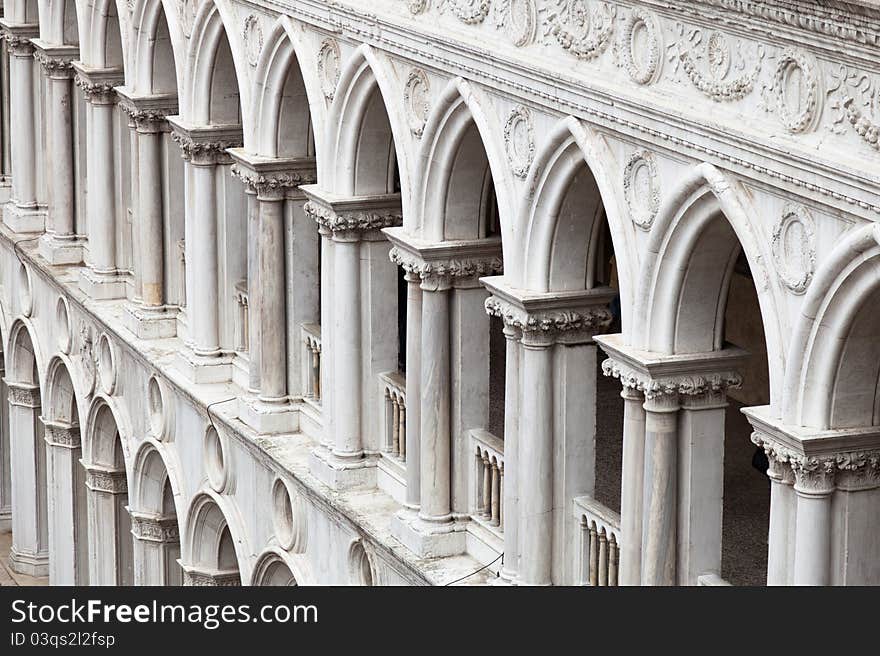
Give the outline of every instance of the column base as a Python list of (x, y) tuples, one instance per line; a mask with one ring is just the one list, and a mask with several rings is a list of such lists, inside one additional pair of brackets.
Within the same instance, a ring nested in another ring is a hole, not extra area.
[(1, 510), (0, 511), (0, 533), (6, 533), (11, 532), (11, 520), (12, 516), (11, 513), (11, 509), (7, 507)]
[(11, 201), (3, 206), (3, 221), (14, 233), (35, 233), (44, 231), (46, 214), (45, 210), (36, 206), (32, 207), (21, 207)]
[(232, 379), (232, 358), (227, 355), (219, 355), (211, 357), (200, 356), (196, 354), (188, 347), (184, 347), (177, 354), (176, 363), (178, 367), (191, 382), (199, 384), (207, 384), (227, 382)]
[(83, 261), (83, 256), (82, 243), (78, 238), (60, 239), (54, 235), (46, 234), (39, 240), (38, 250), (39, 254), (51, 265), (67, 265), (78, 264)]
[(391, 522), (391, 534), (412, 552), (422, 558), (445, 557), (459, 555), (466, 552), (467, 535), (465, 523), (453, 521), (442, 523), (425, 522), (410, 510), (402, 510), (393, 516)]
[(177, 328), (176, 313), (168, 310), (146, 309), (129, 303), (125, 308), (124, 319), (125, 326), (139, 339), (149, 340), (175, 337)]
[(13, 547), (9, 556), (9, 564), (11, 569), (15, 572), (19, 574), (35, 577), (46, 577), (49, 573), (49, 556), (48, 551), (42, 551), (35, 554), (29, 553), (25, 553), (18, 551)]
[(108, 300), (125, 298), (126, 294), (126, 285), (124, 280), (120, 275), (111, 273), (100, 273), (88, 268), (80, 270), (79, 288), (90, 298), (94, 300)]
[(310, 473), (327, 486), (336, 491), (375, 487), (377, 483), (377, 457), (368, 455), (360, 459), (350, 461), (342, 460), (336, 457), (324, 446), (317, 446), (309, 457), (309, 465)]
[(290, 403), (280, 404), (265, 404), (255, 397), (251, 396), (239, 399), (239, 419), (258, 434), (285, 434), (299, 432), (299, 414), (296, 408)]

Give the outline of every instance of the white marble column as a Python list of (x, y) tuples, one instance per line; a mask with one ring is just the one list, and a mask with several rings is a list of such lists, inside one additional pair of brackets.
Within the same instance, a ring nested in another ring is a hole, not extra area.
[(262, 292), (259, 274), (260, 238), (260, 207), (255, 187), (245, 184), (247, 211), (247, 256), (249, 319), (248, 332), (248, 354), (249, 360), (248, 393), (255, 396), (259, 393), (261, 376), (260, 372), (261, 364), (261, 330), (262, 318), (260, 309)]
[(520, 546), (519, 583), (526, 585), (550, 585), (552, 581), (553, 489), (553, 398), (552, 393), (553, 367), (553, 342), (538, 334), (524, 332), (522, 346), (521, 404), (519, 453), (522, 465), (519, 469), (519, 520)]
[(54, 55), (52, 51), (39, 48), (36, 54), (46, 73), (48, 86), (47, 118), (49, 151), (47, 155), (49, 170), (48, 180), (50, 202), (46, 222), (46, 233), (40, 243), (40, 253), (52, 264), (78, 264), (82, 258), (82, 250), (75, 231), (75, 208), (74, 195), (76, 184), (74, 173), (72, 90), (73, 69), (71, 65), (72, 54)]
[(89, 534), (89, 579), (91, 585), (132, 585), (134, 581), (133, 571), (134, 552), (130, 518), (127, 509), (128, 501), (126, 471), (108, 469), (89, 464), (87, 471)]
[(286, 354), (286, 312), (283, 198), (272, 195), (258, 196), (259, 208), (259, 269), (257, 276), (260, 282), (260, 384), (259, 401), (265, 405), (276, 405), (285, 404), (287, 397)]
[(2, 354), (0, 354), (0, 532), (11, 532), (12, 496), (10, 453), (9, 408), (8, 400), (9, 396), (5, 381), (5, 362)]
[(624, 384), (621, 394), (624, 401), (621, 495), (621, 536), (619, 581), (621, 585), (639, 585), (641, 578), (641, 561), (644, 471), (645, 463), (645, 423), (644, 396), (642, 391)]
[(4, 212), (4, 221), (14, 232), (38, 232), (44, 229), (44, 215), (38, 208), (36, 169), (36, 121), (38, 114), (34, 93), (34, 49), (30, 37), (38, 34), (37, 25), (26, 26), (19, 32), (3, 31), (8, 44), (10, 60), (10, 112), (12, 119), (10, 132), (12, 177), (12, 202)]
[(770, 520), (768, 536), (768, 561), (767, 584), (771, 586), (789, 585), (791, 581), (792, 569), (790, 558), (792, 551), (790, 545), (793, 540), (790, 530), (793, 525), (796, 511), (796, 496), (793, 488), (794, 482), (794, 473), (789, 464), (778, 459), (771, 454), (768, 454), (769, 467), (767, 474), (770, 480)]
[(666, 585), (676, 585), (677, 544), (678, 442), (678, 424), (679, 402), (677, 393), (647, 396), (644, 404), (646, 434), (643, 515), (642, 584), (651, 586)]
[(520, 372), (521, 362), (521, 331), (505, 322), (503, 330), (506, 342), (505, 367), (504, 463), (505, 467), (503, 499), (504, 556), (500, 575), (509, 582), (515, 582), (518, 576), (519, 560), (519, 469), (521, 465), (520, 452), (520, 406), (521, 384)]
[(164, 282), (164, 240), (161, 144), (162, 134), (160, 126), (155, 121), (139, 121), (137, 126), (138, 154), (138, 170), (139, 176), (138, 193), (137, 246), (140, 252), (141, 292), (141, 305), (146, 311), (163, 312), (165, 303)]
[(405, 276), (407, 288), (406, 364), (407, 368), (406, 385), (406, 398), (415, 400), (408, 404), (406, 419), (406, 492), (405, 505), (409, 510), (418, 512), (420, 505), (421, 483), (420, 475), (421, 469), (421, 401), (421, 354), (422, 332), (422, 294), (420, 277), (416, 272), (406, 271)]
[(189, 296), (191, 336), (195, 356), (205, 358), (217, 357), (220, 353), (219, 330), (219, 265), (217, 235), (218, 218), (217, 213), (216, 164), (205, 158), (197, 158), (190, 161), (192, 177), (193, 211), (192, 216), (194, 248), (189, 251), (194, 255), (190, 260), (195, 295)]
[(804, 459), (792, 462), (795, 479), (794, 489), (797, 496), (794, 571), (792, 584), (800, 586), (822, 586), (830, 584), (832, 495), (834, 491), (835, 464), (829, 460)]
[(88, 542), (87, 511), (82, 502), (85, 497), (85, 471), (80, 462), (81, 446), (79, 427), (44, 421), (47, 450), (49, 531), (49, 551), (51, 555), (49, 577), (51, 585), (88, 585)]
[(176, 517), (169, 517), (131, 511), (131, 517), (134, 552), (134, 586), (180, 586), (183, 582), (183, 571), (177, 561), (180, 557), (180, 535)]
[(49, 572), (48, 500), (46, 462), (46, 447), (42, 434), (42, 424), (38, 418), (41, 405), (39, 387), (35, 385), (9, 382), (8, 386), (9, 392), (9, 413), (11, 444), (12, 503), (12, 525), (13, 541), (10, 556), (10, 565), (14, 571), (34, 576), (46, 576)]

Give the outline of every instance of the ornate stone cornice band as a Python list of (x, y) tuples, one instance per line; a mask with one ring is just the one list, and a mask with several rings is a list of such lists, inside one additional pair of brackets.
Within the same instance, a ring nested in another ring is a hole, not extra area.
[(429, 242), (407, 235), (401, 226), (382, 230), (393, 245), (389, 255), (391, 261), (401, 267), (411, 280), (421, 280), (423, 289), (431, 290), (448, 288), (454, 284), (463, 285), (465, 280), (474, 285), (478, 284), (476, 279), (482, 276), (493, 276), (502, 273), (503, 267), (500, 238), (435, 242)]
[(232, 163), (232, 159), (226, 150), (242, 146), (243, 139), (242, 127), (238, 124), (226, 125), (195, 126), (184, 122), (177, 116), (167, 118), (172, 130), (171, 137), (181, 148), (183, 158), (195, 166), (209, 166)]
[(600, 288), (575, 292), (549, 292), (541, 293), (529, 292), (511, 287), (502, 276), (482, 279), (481, 281), (491, 294), (484, 304), (488, 314), (502, 319), (508, 332), (519, 334), (525, 346), (547, 346), (556, 342), (573, 344), (591, 341), (594, 335), (605, 331), (613, 319), (608, 306), (614, 296), (614, 291), (609, 288)]
[(167, 118), (177, 113), (178, 107), (176, 94), (157, 94), (146, 96), (134, 96), (127, 87), (117, 87), (116, 90), (121, 106), (139, 133), (150, 134), (165, 132), (169, 129)]
[(314, 184), (317, 179), (314, 158), (267, 158), (250, 155), (241, 148), (232, 148), (227, 151), (234, 162), (231, 171), (232, 175), (241, 180), (249, 192), (257, 195), (259, 200), (281, 200), (292, 190), (302, 185)]
[(647, 401), (666, 397), (686, 397), (692, 400), (696, 397), (703, 397), (721, 402), (728, 389), (735, 389), (741, 386), (742, 380), (739, 369), (747, 357), (746, 351), (733, 347), (727, 347), (718, 351), (688, 354), (662, 354), (636, 349), (624, 344), (621, 334), (597, 336), (596, 340), (609, 357), (602, 364), (603, 374), (619, 379), (623, 387), (641, 392)]
[(384, 228), (399, 226), (402, 222), (402, 213), (400, 203), (400, 193), (348, 198), (339, 198), (320, 189), (315, 184), (300, 187), (309, 199), (304, 206), (304, 211), (316, 221), (322, 234), (330, 234), (335, 241), (356, 241), (376, 233)]

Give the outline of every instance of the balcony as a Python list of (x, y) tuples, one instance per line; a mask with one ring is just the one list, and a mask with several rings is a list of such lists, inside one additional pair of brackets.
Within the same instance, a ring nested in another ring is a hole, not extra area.
[(302, 368), (304, 396), (320, 406), (321, 399), (321, 374), (322, 358), (321, 325), (312, 323), (302, 324), (301, 333), (301, 340), (303, 351)]
[(473, 430), (470, 432), (472, 449), (475, 456), (471, 485), (473, 504), (472, 519), (485, 527), (499, 539), (503, 535), (503, 491), (504, 469), (504, 444), (502, 440), (485, 430)]
[(590, 496), (574, 498), (575, 515), (580, 527), (580, 585), (608, 587), (618, 585), (618, 576), (620, 545), (620, 515), (604, 506)]

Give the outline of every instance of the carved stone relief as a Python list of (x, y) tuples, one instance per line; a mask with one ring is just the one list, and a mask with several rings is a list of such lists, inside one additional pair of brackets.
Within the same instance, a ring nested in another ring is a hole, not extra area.
[(340, 51), (337, 42), (333, 39), (325, 39), (319, 49), (317, 61), (318, 74), (322, 91), (326, 99), (332, 101), (340, 75)]
[(521, 106), (514, 109), (510, 114), (505, 124), (504, 135), (506, 152), (513, 172), (517, 177), (525, 178), (531, 165), (535, 152), (535, 140), (531, 117), (527, 108)]
[(408, 122), (411, 132), (417, 137), (421, 137), (426, 123), (430, 108), (430, 85), (426, 75), (421, 69), (413, 69), (410, 73), (404, 89), (404, 100)]
[(246, 56), (249, 64), (254, 68), (258, 63), (263, 45), (263, 33), (258, 19), (254, 14), (250, 14), (245, 20), (243, 30), (243, 36), (245, 47)]
[(772, 237), (771, 247), (776, 268), (781, 281), (788, 289), (797, 294), (802, 294), (806, 291), (815, 270), (816, 259), (815, 244), (815, 234), (813, 221), (806, 208), (789, 203), (784, 209), (782, 216), (775, 226)]
[(644, 230), (649, 230), (652, 225), (658, 211), (660, 203), (660, 189), (655, 158), (652, 152), (645, 151), (636, 151), (629, 159), (624, 169), (623, 180), (624, 195), (629, 211), (631, 219), (636, 226)]

